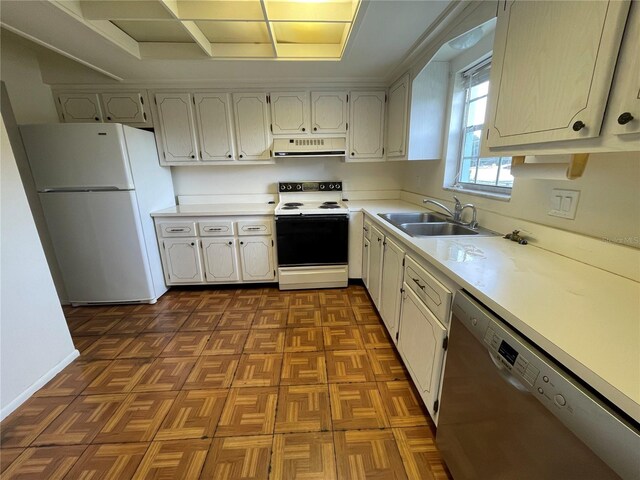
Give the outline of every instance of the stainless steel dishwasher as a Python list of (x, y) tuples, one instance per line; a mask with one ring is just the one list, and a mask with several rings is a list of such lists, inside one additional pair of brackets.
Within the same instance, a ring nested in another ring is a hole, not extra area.
[(455, 480), (528, 479), (544, 480), (559, 479), (606, 479), (613, 478), (640, 479), (640, 435), (637, 424), (625, 419), (586, 388), (567, 371), (530, 343), (465, 292), (458, 292), (454, 304), (437, 431), (436, 442)]

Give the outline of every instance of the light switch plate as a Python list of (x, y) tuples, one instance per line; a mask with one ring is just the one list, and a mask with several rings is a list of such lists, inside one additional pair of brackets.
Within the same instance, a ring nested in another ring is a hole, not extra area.
[(569, 190), (553, 189), (550, 198), (550, 210), (548, 211), (548, 215), (562, 218), (575, 219), (576, 212), (580, 191)]

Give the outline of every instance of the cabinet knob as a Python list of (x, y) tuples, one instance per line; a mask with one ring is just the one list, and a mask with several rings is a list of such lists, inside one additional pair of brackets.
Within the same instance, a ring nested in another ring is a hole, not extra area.
[(240, 245), (243, 245), (245, 243), (242, 241), (240, 241)]
[(195, 159), (195, 155), (191, 155), (192, 160), (194, 157)]
[(109, 116), (107, 116), (107, 120), (111, 120), (111, 117)]
[(314, 127), (313, 130), (316, 131), (317, 131), (317, 127)]
[(232, 156), (233, 155), (229, 154), (228, 153), (227, 158), (232, 158)]
[(307, 129), (303, 127), (301, 130), (303, 132), (307, 131), (305, 130)]
[(196, 244), (193, 242), (191, 242), (190, 245), (193, 246)]
[(584, 122), (580, 121), (577, 121), (573, 124), (572, 129), (577, 132), (581, 130), (586, 126)]
[(96, 121), (99, 121), (100, 120), (99, 117), (95, 116), (97, 117), (94, 117), (95, 122)]
[(239, 158), (243, 158), (243, 154), (241, 154), (240, 153)]
[(351, 156), (354, 156), (355, 155), (354, 152), (351, 152)]
[(232, 241), (229, 241), (228, 244), (231, 245), (232, 245)]
[(623, 125), (625, 125), (633, 120), (634, 120), (634, 116), (629, 112), (624, 112), (619, 116), (617, 120), (618, 124)]

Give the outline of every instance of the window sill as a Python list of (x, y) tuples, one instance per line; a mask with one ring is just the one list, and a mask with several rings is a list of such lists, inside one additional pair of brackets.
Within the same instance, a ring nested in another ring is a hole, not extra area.
[(502, 194), (498, 193), (467, 189), (451, 186), (446, 186), (442, 188), (445, 190), (476, 196), (487, 198), (500, 201), (509, 202), (511, 198), (511, 194)]

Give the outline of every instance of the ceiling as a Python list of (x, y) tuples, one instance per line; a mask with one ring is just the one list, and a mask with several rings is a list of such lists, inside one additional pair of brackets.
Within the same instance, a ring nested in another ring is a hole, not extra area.
[[(0, 25), (54, 53), (39, 53), (45, 82), (54, 84), (96, 82), (96, 71), (104, 81), (135, 83), (166, 83), (186, 81), (228, 82), (273, 81), (355, 81), (384, 82), (434, 25), (451, 12), (457, 2), (448, 0), (309, 0), (301, 3), (279, 0), (50, 0), (1, 0)], [(69, 59), (84, 66), (71, 65)]]

